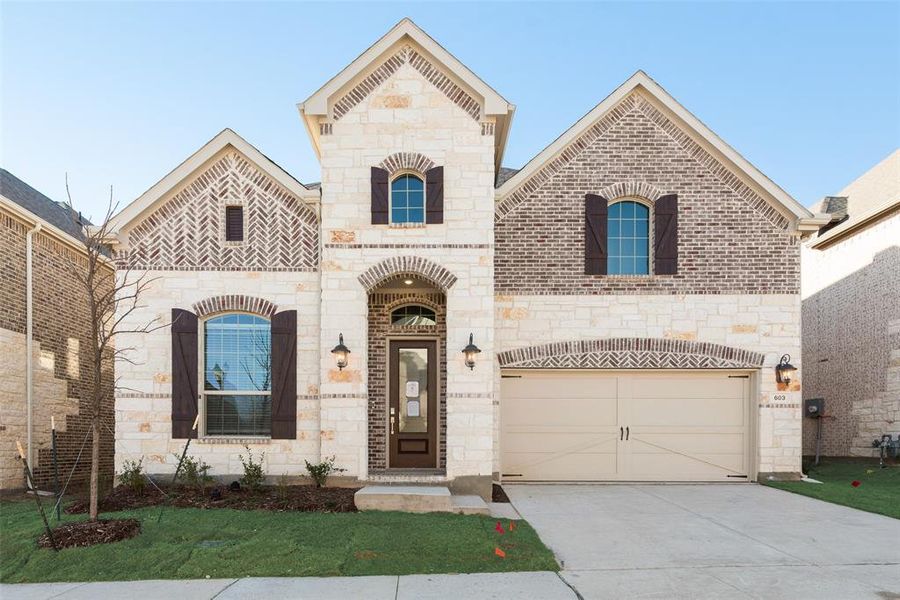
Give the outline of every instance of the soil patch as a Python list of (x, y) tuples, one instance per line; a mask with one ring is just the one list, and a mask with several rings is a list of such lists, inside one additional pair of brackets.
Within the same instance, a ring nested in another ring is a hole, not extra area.
[[(64, 524), (53, 529), (53, 538), (58, 549), (74, 547), (83, 547), (120, 541), (134, 537), (140, 533), (141, 527), (140, 522), (135, 519), (118, 519), (114, 520), (83, 521)], [(45, 548), (53, 547), (47, 534), (45, 532), (38, 540), (38, 546)]]
[(499, 503), (509, 503), (510, 501), (508, 497), (500, 484), (492, 484), (492, 502)]
[[(354, 495), (359, 488), (300, 486), (266, 487), (256, 491), (243, 488), (234, 490), (223, 484), (202, 489), (180, 486), (166, 490), (170, 495), (169, 506), (209, 509), (224, 508), (243, 510), (299, 511), (304, 512), (355, 512)], [(166, 500), (166, 495), (156, 489), (145, 489), (141, 495), (124, 486), (119, 486), (100, 501), (99, 510), (106, 512), (113, 512), (163, 504)], [(87, 513), (88, 501), (79, 500), (68, 506), (64, 512), (71, 514)]]

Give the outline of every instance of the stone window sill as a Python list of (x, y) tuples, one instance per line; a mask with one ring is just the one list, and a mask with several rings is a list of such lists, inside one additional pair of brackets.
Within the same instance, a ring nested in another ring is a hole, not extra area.
[(196, 443), (201, 444), (242, 444), (267, 444), (271, 443), (271, 437), (224, 437), (208, 436), (198, 438)]
[(427, 223), (390, 223), (388, 227), (391, 229), (423, 229), (427, 227)]

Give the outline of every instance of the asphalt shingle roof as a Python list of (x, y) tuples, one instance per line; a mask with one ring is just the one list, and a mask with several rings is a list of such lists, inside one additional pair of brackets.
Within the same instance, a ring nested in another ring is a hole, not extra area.
[[(54, 201), (4, 169), (0, 168), (0, 194), (27, 210), (36, 216), (76, 238), (82, 238), (81, 228), (75, 223), (68, 206)], [(81, 219), (86, 224), (90, 224), (86, 219)]]

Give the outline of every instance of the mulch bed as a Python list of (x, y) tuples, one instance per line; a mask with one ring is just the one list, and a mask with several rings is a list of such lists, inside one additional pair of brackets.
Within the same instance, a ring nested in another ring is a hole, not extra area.
[[(255, 492), (245, 488), (233, 490), (227, 485), (208, 486), (204, 492), (196, 488), (180, 486), (171, 490), (170, 506), (207, 509), (226, 508), (241, 510), (296, 511), (303, 512), (355, 512), (354, 495), (359, 488), (300, 486), (265, 487)], [(165, 494), (154, 488), (147, 488), (139, 495), (126, 486), (119, 486), (100, 501), (99, 509), (105, 513), (159, 505), (166, 502)], [(82, 514), (88, 512), (88, 502), (80, 500), (69, 505), (64, 511), (69, 514)]]
[[(74, 547), (84, 547), (98, 544), (115, 542), (132, 538), (138, 535), (141, 529), (140, 521), (133, 519), (116, 519), (112, 520), (84, 521), (64, 524), (53, 529), (53, 538), (58, 549)], [(38, 546), (45, 548), (53, 547), (47, 534), (45, 533), (38, 539)]]
[(492, 502), (499, 503), (509, 503), (510, 501), (508, 497), (500, 484), (492, 484)]

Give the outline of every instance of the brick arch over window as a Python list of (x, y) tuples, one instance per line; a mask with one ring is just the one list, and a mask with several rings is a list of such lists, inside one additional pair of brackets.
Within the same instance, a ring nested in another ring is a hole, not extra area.
[(445, 292), (455, 284), (457, 277), (440, 265), (424, 258), (412, 256), (399, 256), (389, 258), (371, 267), (359, 276), (358, 279), (367, 292), (372, 292), (383, 283), (390, 279), (406, 274), (417, 276), (426, 280)]
[(624, 369), (705, 369), (758, 368), (763, 366), (764, 358), (763, 354), (712, 343), (656, 338), (610, 338), (604, 339), (560, 342), (516, 349), (499, 353), (498, 358), (501, 367), (506, 368)]
[(602, 197), (612, 201), (627, 197), (636, 197), (641, 198), (653, 203), (664, 194), (664, 193), (654, 186), (645, 182), (633, 181), (627, 181), (618, 183), (611, 184), (603, 188), (596, 193)]
[(270, 318), (277, 310), (277, 306), (265, 299), (242, 295), (222, 295), (205, 299), (192, 305), (195, 313), (200, 318), (222, 312), (237, 311), (253, 313)]
[(387, 171), (391, 174), (404, 170), (411, 170), (423, 174), (428, 170), (434, 167), (435, 163), (429, 158), (423, 154), (412, 152), (398, 152), (389, 156), (382, 161), (379, 166)]

